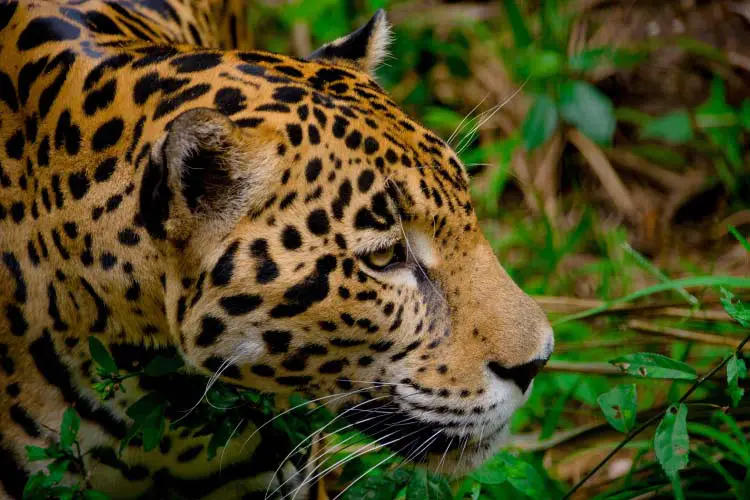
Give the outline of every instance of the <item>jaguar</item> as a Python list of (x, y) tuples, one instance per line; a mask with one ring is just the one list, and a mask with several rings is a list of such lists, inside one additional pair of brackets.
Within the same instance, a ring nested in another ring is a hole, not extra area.
[[(132, 419), (125, 411), (150, 389), (134, 376), (106, 402), (96, 395), (97, 374), (87, 339), (99, 339), (121, 366), (142, 367), (158, 353), (172, 352), (184, 359), (183, 373), (280, 396), (298, 392), (350, 417), (361, 431), (416, 462), (459, 475), (479, 465), (502, 445), (512, 413), (523, 404), (553, 348), (553, 332), (541, 308), (515, 284), (497, 260), (472, 208), (467, 170), (446, 142), (407, 115), (378, 84), (374, 72), (386, 56), (391, 34), (385, 14), (379, 10), (364, 26), (300, 59), (249, 48), (246, 3), (240, 0), (28, 0), (0, 2), (0, 437), (1, 496), (20, 499), (27, 478), (45, 465), (27, 460), (25, 445), (45, 446), (59, 438), (61, 415), (70, 407), (81, 416), (80, 445), (89, 484), (115, 498), (176, 495), (181, 498), (305, 497), (305, 464), (291, 463), (279, 441), (260, 432), (261, 421), (242, 427), (222, 450), (222, 460), (207, 459), (209, 436), (167, 429), (157, 448), (146, 453), (135, 440), (116, 453)], [(184, 387), (174, 381), (170, 392), (181, 395)]]

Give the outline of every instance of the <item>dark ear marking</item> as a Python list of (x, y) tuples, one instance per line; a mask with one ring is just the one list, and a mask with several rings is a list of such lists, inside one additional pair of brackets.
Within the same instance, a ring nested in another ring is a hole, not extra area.
[(387, 51), (390, 40), (390, 25), (387, 20), (384, 10), (379, 9), (365, 25), (353, 32), (321, 47), (308, 56), (308, 60), (320, 59), (352, 66), (372, 74), (377, 67), (387, 55)]
[[(255, 129), (247, 133), (218, 111), (206, 108), (197, 108), (185, 112), (172, 121), (168, 130), (155, 148), (144, 172), (140, 193), (140, 213), (146, 229), (154, 239), (184, 241), (197, 226), (209, 221), (215, 229), (215, 223), (230, 223), (246, 213), (253, 204), (261, 200), (267, 178), (272, 170), (271, 159), (275, 158), (270, 149), (277, 141), (264, 130)], [(175, 219), (174, 223), (167, 224), (167, 219)]]

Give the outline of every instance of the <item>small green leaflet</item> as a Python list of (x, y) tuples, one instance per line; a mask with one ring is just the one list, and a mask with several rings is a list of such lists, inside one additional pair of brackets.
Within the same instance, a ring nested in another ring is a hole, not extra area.
[(742, 302), (731, 292), (725, 288), (721, 288), (722, 296), (720, 300), (726, 312), (736, 321), (742, 326), (746, 328), (750, 328), (750, 307)]
[(686, 419), (688, 410), (686, 405), (681, 403), (677, 406), (670, 406), (662, 420), (657, 428), (654, 440), (654, 447), (658, 461), (669, 478), (674, 478), (680, 470), (686, 467), (689, 461), (689, 439)]
[(27, 445), (25, 447), (27, 454), (27, 460), (32, 461), (47, 460), (55, 457), (54, 455), (50, 454), (46, 448), (42, 448), (37, 446)]
[(635, 353), (616, 358), (609, 362), (623, 371), (628, 374), (652, 379), (695, 380), (697, 377), (696, 371), (690, 366), (686, 364), (656, 353)]
[(70, 450), (77, 437), (80, 426), (81, 420), (79, 416), (73, 408), (68, 408), (64, 413), (61, 426), (59, 443), (61, 448), (65, 450)]
[(183, 361), (178, 357), (165, 357), (157, 354), (148, 364), (144, 369), (144, 374), (148, 376), (155, 377), (161, 376), (175, 372), (183, 366)]
[(640, 136), (644, 139), (660, 139), (666, 142), (674, 144), (683, 144), (693, 139), (693, 132), (690, 115), (686, 110), (679, 110), (660, 117), (651, 119), (642, 130)]
[(118, 369), (114, 360), (102, 342), (97, 338), (91, 335), (88, 340), (89, 344), (89, 347), (92, 359), (104, 370), (108, 373), (117, 373)]
[(615, 130), (616, 119), (612, 102), (609, 97), (588, 82), (580, 81), (567, 81), (561, 85), (559, 102), (560, 114), (564, 120), (574, 126), (595, 142), (601, 144), (610, 144)]
[(617, 431), (625, 433), (629, 432), (634, 426), (636, 422), (637, 405), (636, 384), (627, 384), (618, 386), (598, 397), (597, 401), (606, 419)]
[(727, 365), (727, 373), (728, 391), (732, 401), (733, 407), (737, 407), (744, 394), (744, 389), (739, 386), (739, 380), (747, 378), (748, 374), (746, 365), (744, 360), (733, 354)]
[(442, 476), (428, 475), (426, 471), (422, 469), (417, 469), (407, 487), (406, 494), (406, 500), (452, 500), (452, 493), (447, 481)]
[(522, 135), (525, 147), (527, 151), (531, 151), (542, 145), (550, 138), (557, 128), (558, 124), (558, 112), (555, 103), (549, 96), (542, 94), (534, 98), (534, 103), (526, 116), (522, 125)]

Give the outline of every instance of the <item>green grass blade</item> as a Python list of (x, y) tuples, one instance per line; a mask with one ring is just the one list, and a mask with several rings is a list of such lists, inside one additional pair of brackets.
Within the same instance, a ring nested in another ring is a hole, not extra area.
[(590, 317), (604, 312), (617, 305), (624, 304), (658, 293), (691, 287), (711, 287), (720, 286), (740, 288), (750, 288), (750, 278), (746, 278), (727, 276), (702, 276), (700, 277), (693, 277), (676, 280), (651, 286), (620, 298), (609, 301), (599, 306), (577, 313), (560, 318), (553, 322), (553, 326), (584, 318)]
[[(653, 275), (655, 277), (664, 283), (668, 283), (672, 280), (652, 263), (636, 250), (628, 243), (624, 242), (621, 246), (626, 253), (635, 260), (637, 264)], [(690, 304), (694, 307), (700, 306), (697, 298), (688, 292), (683, 288), (677, 288), (676, 292), (686, 300)]]
[(740, 243), (749, 253), (750, 251), (750, 242), (743, 236), (739, 232), (734, 226), (728, 224), (728, 230)]

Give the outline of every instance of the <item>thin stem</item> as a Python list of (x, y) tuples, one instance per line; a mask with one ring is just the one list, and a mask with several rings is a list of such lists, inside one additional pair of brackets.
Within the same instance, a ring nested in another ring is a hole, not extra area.
[[(577, 491), (607, 463), (612, 458), (631, 441), (639, 434), (661, 418), (668, 410), (668, 408), (654, 415), (644, 423), (632, 431), (601, 461), (588, 473), (564, 496), (562, 500), (567, 500)], [(698, 379), (675, 404), (684, 403), (705, 381), (713, 376), (723, 368), (733, 356), (727, 356), (722, 362), (710, 371)], [(750, 336), (748, 336), (736, 347), (734, 355), (741, 355), (743, 348), (750, 340)]]

